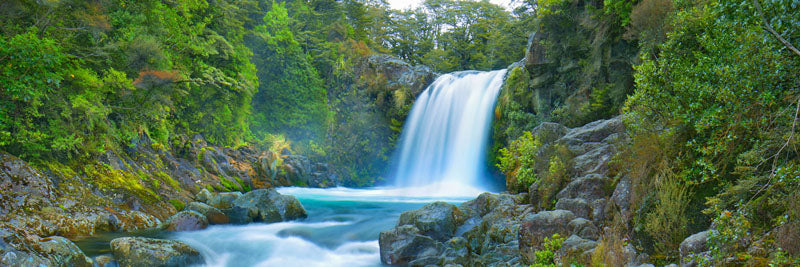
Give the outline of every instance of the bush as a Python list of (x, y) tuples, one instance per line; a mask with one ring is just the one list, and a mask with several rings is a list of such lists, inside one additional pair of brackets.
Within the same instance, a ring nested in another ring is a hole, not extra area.
[(556, 267), (555, 257), (556, 253), (561, 249), (563, 242), (567, 239), (562, 237), (557, 233), (550, 237), (546, 237), (542, 243), (543, 249), (534, 251), (535, 257), (535, 262), (530, 266), (537, 267)]
[(687, 229), (688, 221), (686, 213), (688, 207), (690, 194), (686, 185), (681, 184), (680, 180), (668, 167), (664, 168), (656, 177), (655, 186), (655, 198), (656, 203), (653, 211), (646, 214), (644, 227), (646, 232), (656, 240), (655, 249), (657, 253), (664, 256), (669, 259), (673, 259), (677, 258), (679, 245), (684, 238), (688, 236)]
[(500, 156), (496, 165), (502, 173), (506, 174), (506, 187), (509, 192), (517, 193), (520, 192), (526, 192), (529, 186), (538, 180), (538, 176), (535, 169), (536, 158), (539, 148), (542, 144), (538, 137), (534, 138), (531, 132), (524, 132), (522, 136), (515, 140), (506, 148), (500, 149)]

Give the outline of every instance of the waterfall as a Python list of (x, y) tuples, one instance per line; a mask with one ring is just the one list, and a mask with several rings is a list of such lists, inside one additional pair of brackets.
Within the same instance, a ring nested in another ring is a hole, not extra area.
[(401, 136), (396, 168), (393, 172), (396, 186), (411, 188), (426, 188), (435, 193), (447, 192), (457, 194), (482, 191), (484, 184), (486, 151), (496, 99), (501, 88), (506, 70), (498, 70), (489, 72), (465, 71), (446, 74), (439, 77), (419, 95), (406, 121)]

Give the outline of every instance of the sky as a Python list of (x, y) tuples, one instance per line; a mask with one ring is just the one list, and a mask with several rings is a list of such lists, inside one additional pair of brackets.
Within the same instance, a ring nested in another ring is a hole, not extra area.
[[(388, 2), (393, 9), (403, 9), (414, 8), (420, 5), (425, 0), (388, 0)], [(490, 0), (491, 3), (497, 4), (506, 7), (506, 9), (509, 9), (510, 2), (514, 0)]]

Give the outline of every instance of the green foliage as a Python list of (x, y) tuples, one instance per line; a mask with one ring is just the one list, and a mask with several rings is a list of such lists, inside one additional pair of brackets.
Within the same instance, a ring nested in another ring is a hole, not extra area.
[[(713, 227), (709, 239), (713, 265), (726, 264), (761, 265), (768, 263), (770, 259), (785, 262), (784, 249), (778, 250), (770, 231), (785, 231), (782, 236), (796, 236), (793, 200), (799, 183), (795, 180), (798, 151), (785, 148), (798, 143), (794, 131), (796, 104), (800, 95), (800, 81), (795, 71), (800, 65), (800, 58), (793, 54), (771, 34), (763, 29), (762, 16), (755, 8), (752, 1), (676, 1), (671, 8), (661, 8), (667, 3), (658, 1), (645, 1), (655, 10), (642, 13), (667, 15), (664, 25), (655, 24), (646, 27), (660, 35), (659, 31), (669, 30), (662, 44), (653, 46), (652, 54), (642, 54), (642, 64), (635, 67), (636, 91), (627, 101), (623, 113), (636, 147), (638, 138), (655, 137), (659, 144), (658, 160), (639, 160), (643, 171), (627, 171), (637, 177), (646, 177), (639, 173), (661, 168), (658, 162), (667, 162), (674, 181), (664, 185), (653, 196), (657, 204), (644, 204), (640, 213), (647, 213), (645, 228), (668, 230), (663, 233), (655, 232), (654, 238), (674, 248), (656, 247), (663, 255), (675, 254), (674, 247), (679, 242), (684, 223), (691, 229), (706, 229), (710, 223)], [(774, 27), (783, 27), (781, 34), (797, 44), (797, 31), (784, 26), (798, 23), (797, 18), (786, 15), (800, 8), (787, 1), (762, 1), (765, 21)], [(671, 217), (682, 209), (683, 190), (688, 191), (687, 222)], [(691, 214), (707, 206), (706, 214), (712, 216), (713, 223)], [(669, 184), (685, 186), (685, 189), (669, 188)], [(632, 198), (648, 200), (643, 194)], [(754, 247), (770, 248), (754, 251)], [(667, 232), (674, 233), (657, 237)]]
[(634, 5), (640, 1), (638, 0), (603, 0), (603, 9), (606, 14), (611, 14), (616, 16), (622, 26), (627, 26), (630, 21), (630, 16)]
[(262, 80), (253, 102), (254, 106), (254, 123), (252, 127), (258, 136), (267, 133), (284, 133), (295, 139), (314, 139), (322, 136), (328, 121), (327, 94), (317, 71), (310, 63), (311, 58), (306, 55), (290, 28), (291, 20), (283, 3), (272, 5), (272, 9), (263, 17), (264, 24), (255, 28), (254, 37), (250, 45), (256, 54), (253, 60), (259, 71), (259, 76)]
[(553, 267), (557, 266), (555, 260), (555, 254), (561, 249), (562, 245), (566, 238), (562, 237), (557, 233), (550, 237), (546, 237), (542, 243), (543, 249), (534, 251), (535, 257), (535, 262), (529, 266), (536, 267)]
[(522, 136), (515, 140), (506, 148), (499, 149), (500, 154), (498, 160), (497, 166), (500, 171), (506, 175), (506, 188), (511, 192), (523, 192), (527, 191), (528, 187), (539, 180), (535, 167), (536, 158), (539, 148), (542, 144), (538, 137), (534, 137), (531, 132), (524, 132)]
[(686, 214), (689, 203), (690, 192), (686, 186), (680, 183), (679, 178), (666, 166), (655, 178), (655, 193), (654, 198), (656, 202), (654, 209), (645, 215), (644, 230), (656, 240), (655, 247), (657, 253), (674, 259), (678, 256), (678, 249), (680, 244), (688, 235), (687, 229), (688, 221)]

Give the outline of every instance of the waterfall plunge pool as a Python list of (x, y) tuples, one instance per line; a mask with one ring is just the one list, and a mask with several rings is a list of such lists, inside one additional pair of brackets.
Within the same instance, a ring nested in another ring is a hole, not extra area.
[[(474, 199), (481, 191), (476, 189), (464, 188), (457, 190), (440, 190), (447, 185), (416, 188), (370, 188), (366, 189), (334, 188), (322, 189), (289, 187), (277, 189), (282, 194), (296, 196), (308, 212), (308, 218), (304, 220), (267, 224), (255, 223), (244, 225), (213, 225), (204, 230), (172, 233), (166, 232), (156, 232), (133, 234), (181, 241), (199, 250), (206, 260), (205, 266), (349, 266), (381, 266), (378, 241), (379, 233), (394, 228), (402, 212), (419, 208), (433, 201), (444, 201), (455, 204)], [(111, 239), (127, 235), (118, 233), (100, 235), (76, 243), (90, 256), (109, 254), (109, 243)], [(435, 192), (446, 192), (431, 195)]]

